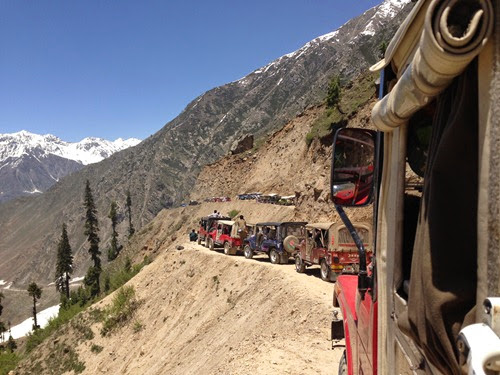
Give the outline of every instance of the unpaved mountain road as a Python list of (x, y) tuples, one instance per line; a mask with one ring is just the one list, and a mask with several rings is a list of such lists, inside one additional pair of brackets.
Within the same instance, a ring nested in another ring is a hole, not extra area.
[[(84, 374), (242, 374), (336, 374), (342, 349), (332, 350), (329, 338), (333, 284), (322, 281), (319, 277), (319, 270), (309, 269), (306, 274), (297, 274), (291, 260), (289, 265), (272, 265), (265, 255), (248, 260), (241, 256), (227, 256), (221, 251), (212, 251), (194, 243), (183, 243), (184, 250), (178, 251), (171, 246), (152, 263), (144, 268), (129, 284), (134, 286), (142, 306), (128, 326), (110, 337), (100, 337), (98, 324), (91, 327), (96, 334), (93, 342), (80, 344), (77, 350), (86, 367)], [(104, 346), (102, 353), (91, 352), (91, 344)], [(111, 295), (99, 303), (98, 308), (110, 302)], [(141, 330), (133, 330), (137, 323), (143, 325)]]

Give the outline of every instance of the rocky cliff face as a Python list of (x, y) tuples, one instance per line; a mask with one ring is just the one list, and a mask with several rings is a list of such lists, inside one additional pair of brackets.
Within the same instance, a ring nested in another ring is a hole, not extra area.
[[(217, 160), (227, 153), (234, 141), (244, 134), (263, 136), (278, 129), (308, 106), (322, 101), (331, 74), (340, 74), (345, 82), (377, 60), (380, 42), (389, 40), (410, 8), (409, 0), (401, 1), (391, 0), (369, 10), (332, 33), (316, 38), (297, 51), (286, 55), (234, 82), (210, 90), (190, 103), (180, 115), (136, 147), (119, 152), (99, 163), (88, 166), (62, 179), (45, 194), (0, 205), (0, 274), (2, 279), (22, 284), (34, 279), (38, 281), (52, 281), (55, 260), (55, 247), (62, 223), (66, 221), (75, 256), (76, 275), (84, 274), (88, 260), (83, 233), (83, 212), (82, 203), (85, 180), (90, 180), (98, 210), (101, 228), (102, 248), (109, 242), (110, 224), (107, 215), (111, 201), (116, 201), (123, 211), (127, 189), (132, 193), (134, 224), (137, 228), (148, 222), (162, 209), (180, 202), (188, 196), (202, 167)], [(118, 229), (121, 233), (126, 233), (126, 222), (120, 222)]]

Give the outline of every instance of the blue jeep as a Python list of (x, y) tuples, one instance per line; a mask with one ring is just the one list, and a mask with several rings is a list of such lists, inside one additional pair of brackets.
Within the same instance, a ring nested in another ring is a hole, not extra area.
[(251, 259), (255, 253), (267, 253), (272, 264), (287, 264), (290, 257), (295, 255), (287, 251), (284, 246), (284, 240), (290, 236), (296, 237), (299, 242), (305, 239), (305, 228), (306, 222), (267, 222), (256, 224), (253, 230), (253, 234), (245, 239), (243, 252), (246, 259)]

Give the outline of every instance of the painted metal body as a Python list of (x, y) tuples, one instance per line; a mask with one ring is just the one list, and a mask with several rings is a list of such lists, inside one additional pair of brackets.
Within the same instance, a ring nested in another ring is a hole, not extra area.
[(245, 244), (250, 246), (250, 247), (254, 253), (264, 253), (268, 254), (273, 248), (280, 254), (289, 255), (284, 248), (283, 242), (286, 237), (290, 235), (294, 235), (299, 238), (305, 238), (305, 229), (304, 231), (305, 222), (269, 222), (265, 223), (256, 223), (254, 233), (245, 240)]
[[(306, 225), (306, 233), (305, 240), (301, 242), (297, 255), (306, 266), (320, 265), (324, 260), (330, 269), (332, 274), (331, 281), (336, 280), (338, 275), (343, 274), (357, 274), (359, 267), (359, 257), (357, 248), (344, 223), (314, 223)], [(371, 248), (371, 229), (369, 225), (364, 223), (354, 223), (354, 224), (364, 243), (368, 253), (368, 262), (370, 262), (372, 257)]]

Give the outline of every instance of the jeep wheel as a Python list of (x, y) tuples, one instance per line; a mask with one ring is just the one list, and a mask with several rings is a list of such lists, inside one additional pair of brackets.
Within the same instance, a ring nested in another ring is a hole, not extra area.
[(212, 238), (209, 238), (208, 241), (208, 246), (210, 250), (214, 250), (214, 242)]
[(275, 248), (271, 249), (269, 253), (270, 262), (273, 264), (278, 264), (280, 260), (280, 256), (276, 250)]
[(230, 243), (226, 241), (224, 244), (224, 254), (229, 255), (231, 255), (231, 245)]
[(330, 281), (330, 275), (331, 271), (325, 259), (324, 258), (321, 262), (321, 279), (325, 281)]
[(252, 249), (248, 243), (247, 246), (246, 244), (243, 251), (246, 259), (250, 259), (254, 257), (253, 256), (254, 254)]
[(338, 375), (346, 375), (348, 374), (347, 363), (346, 355), (346, 351), (345, 349), (339, 363)]
[(301, 259), (300, 255), (297, 255), (295, 258), (295, 268), (298, 273), (304, 273), (305, 271), (305, 265), (302, 259)]

